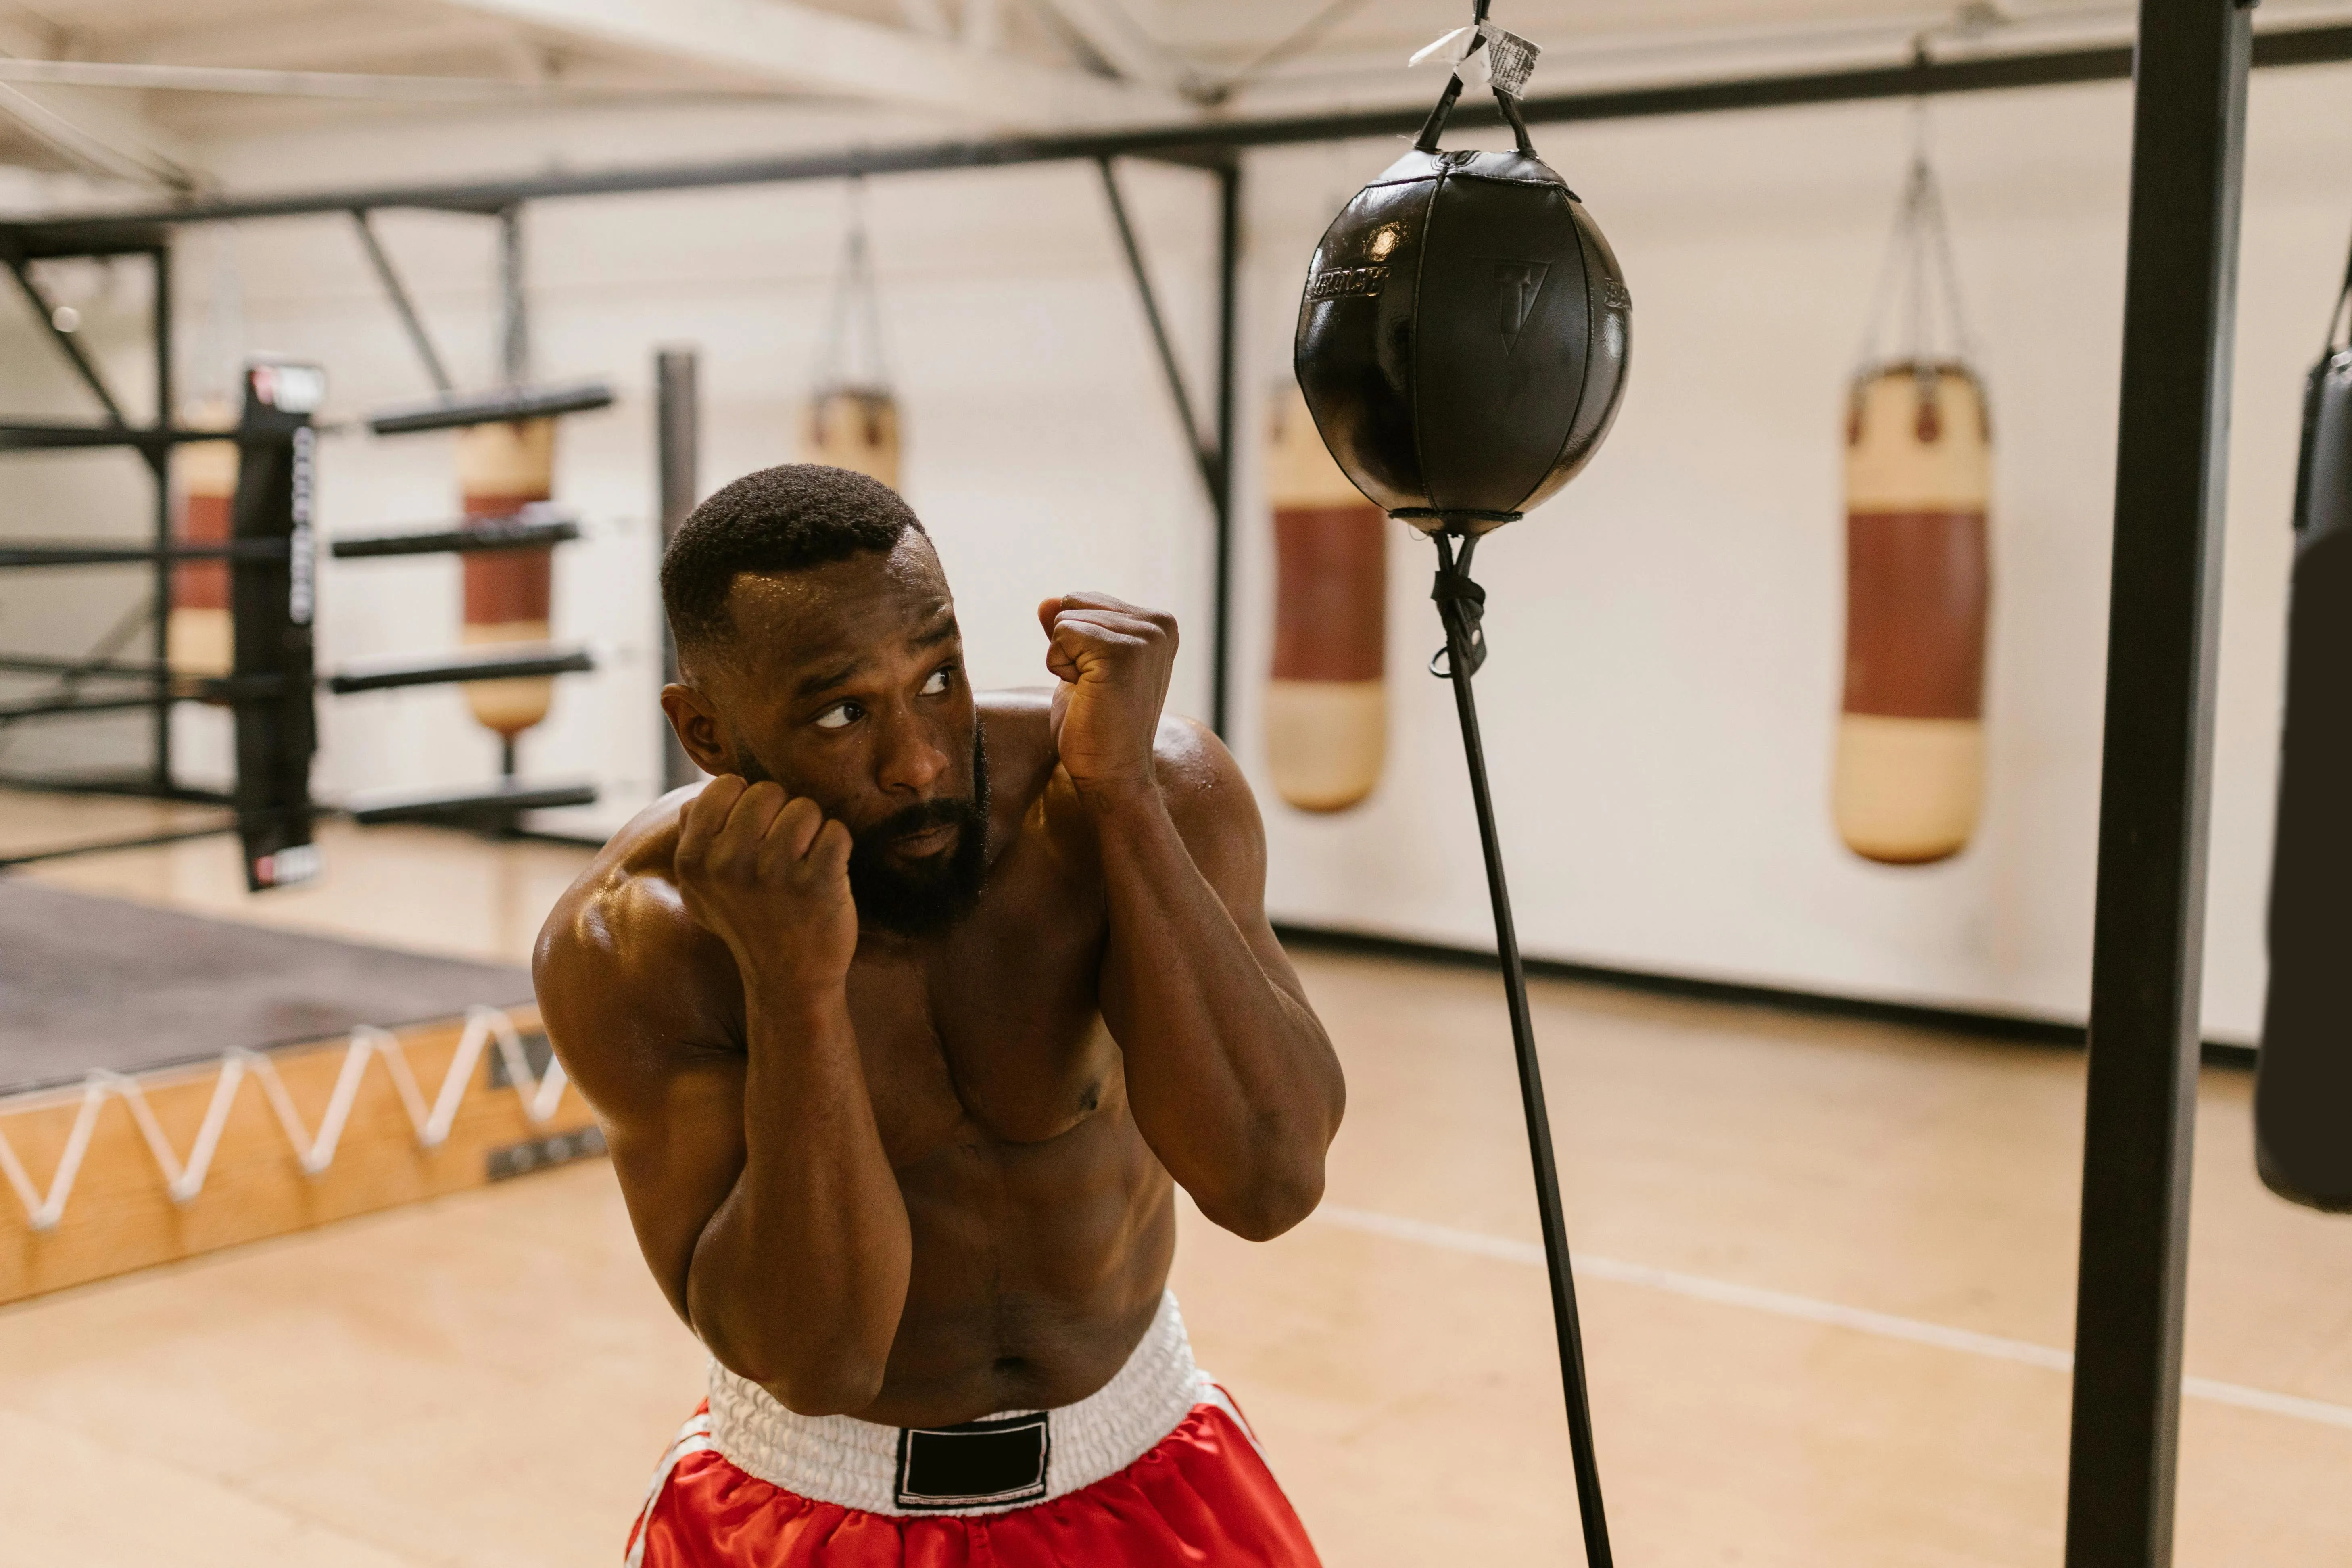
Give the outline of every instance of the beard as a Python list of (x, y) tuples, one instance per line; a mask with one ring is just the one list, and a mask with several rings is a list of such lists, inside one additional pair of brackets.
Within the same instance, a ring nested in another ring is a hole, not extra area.
[[(984, 889), (987, 872), (990, 786), (984, 736), (976, 725), (971, 762), (971, 793), (967, 797), (920, 802), (855, 833), (846, 873), (860, 921), (899, 936), (922, 937), (944, 931), (972, 912)], [(902, 838), (950, 825), (960, 830), (953, 847), (911, 862), (891, 853)], [(772, 776), (750, 755), (738, 752), (735, 770), (750, 783), (772, 781)]]

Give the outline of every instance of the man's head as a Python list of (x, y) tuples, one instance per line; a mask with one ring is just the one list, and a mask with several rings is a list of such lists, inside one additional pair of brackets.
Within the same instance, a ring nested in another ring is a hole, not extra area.
[(947, 582), (922, 525), (895, 491), (857, 473), (814, 465), (786, 465), (757, 471), (717, 491), (688, 515), (666, 551), (661, 574), (664, 602), (680, 661), (679, 683), (665, 688), (662, 703), (688, 754), (708, 773), (773, 780), (845, 824), (856, 837), (849, 875), (862, 921), (911, 935), (944, 928), (973, 905), (986, 868), (987, 766)]

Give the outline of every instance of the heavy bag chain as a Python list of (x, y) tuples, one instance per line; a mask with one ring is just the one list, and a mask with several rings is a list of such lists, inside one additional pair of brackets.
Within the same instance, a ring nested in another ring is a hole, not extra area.
[[(1951, 356), (1967, 363), (1978, 357), (1965, 313), (1940, 186), (1927, 147), (1925, 106), (1915, 107), (1914, 153), (1857, 359), (1856, 376), (1865, 375), (1893, 362), (1916, 365), (1923, 376), (1932, 375), (1939, 338), (1948, 339)], [(1900, 301), (1901, 339), (1890, 356), (1885, 345), (1890, 318)], [(1943, 332), (1937, 331), (1937, 306), (1941, 310)]]
[[(881, 392), (887, 389), (889, 379), (884, 351), (878, 296), (866, 215), (863, 175), (853, 177), (850, 186), (850, 219), (824, 340), (818, 363), (817, 384), (821, 391), (853, 386)], [(854, 365), (856, 329), (862, 326), (872, 374), (865, 381), (857, 381)]]

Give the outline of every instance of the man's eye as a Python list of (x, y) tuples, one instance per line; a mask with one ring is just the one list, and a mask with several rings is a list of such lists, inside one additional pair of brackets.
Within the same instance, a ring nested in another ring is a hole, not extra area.
[(943, 696), (951, 689), (953, 667), (944, 667), (933, 672), (921, 689), (921, 696)]
[(836, 730), (846, 727), (863, 712), (857, 703), (845, 701), (829, 708), (818, 715), (814, 721), (816, 727), (831, 730)]

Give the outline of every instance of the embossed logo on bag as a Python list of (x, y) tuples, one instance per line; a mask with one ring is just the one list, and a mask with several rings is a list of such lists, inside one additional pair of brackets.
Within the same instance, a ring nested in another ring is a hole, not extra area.
[(1533, 309), (1549, 268), (1549, 263), (1497, 259), (1492, 263), (1497, 293), (1498, 324), (1507, 354), (1511, 353)]
[(1308, 299), (1320, 300), (1351, 297), (1371, 298), (1379, 294), (1388, 277), (1389, 268), (1383, 266), (1349, 268), (1328, 268), (1315, 275), (1308, 286)]

